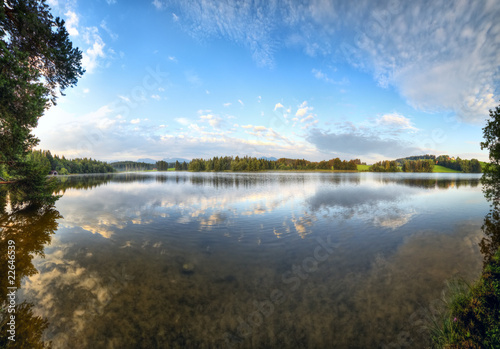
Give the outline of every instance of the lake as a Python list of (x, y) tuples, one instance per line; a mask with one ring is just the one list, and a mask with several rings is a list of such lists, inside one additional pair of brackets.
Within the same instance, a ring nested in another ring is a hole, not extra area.
[(219, 173), (155, 172), (107, 175), (59, 177), (62, 196), (50, 214), (34, 221), (27, 229), (53, 231), (42, 240), (40, 252), (32, 253), (35, 272), (25, 277), (18, 292), (19, 299), (34, 303), (34, 313), (49, 321), (43, 339), (51, 340), (54, 348), (266, 348), (422, 348), (430, 343), (425, 320), (438, 306), (447, 280), (458, 277), (473, 280), (479, 276), (483, 262), (478, 245), (482, 237), (481, 225), (489, 207), (481, 192), (480, 174), (357, 173)]

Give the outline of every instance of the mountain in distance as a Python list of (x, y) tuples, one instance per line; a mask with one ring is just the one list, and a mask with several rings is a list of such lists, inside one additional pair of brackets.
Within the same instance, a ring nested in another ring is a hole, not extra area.
[(262, 159), (270, 161), (277, 161), (278, 159), (274, 157), (261, 157), (258, 159)]
[(157, 160), (156, 160), (149, 158), (141, 158), (136, 161), (139, 162), (151, 164), (156, 164)]
[(180, 163), (184, 163), (183, 162), (189, 163), (191, 160), (183, 158), (165, 158), (162, 160), (168, 163), (176, 163), (174, 162), (179, 161)]
[[(181, 162), (179, 163), (185, 162), (189, 163), (190, 161), (189, 159), (181, 158), (164, 158), (162, 160), (168, 163), (174, 163), (177, 161)], [(139, 162), (151, 164), (155, 164), (160, 160), (156, 160), (149, 158), (141, 158), (136, 161)]]

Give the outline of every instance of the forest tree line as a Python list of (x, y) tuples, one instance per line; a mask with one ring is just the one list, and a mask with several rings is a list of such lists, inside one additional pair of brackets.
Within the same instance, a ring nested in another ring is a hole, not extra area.
[[(246, 156), (240, 157), (224, 156), (226, 157), (215, 157), (207, 159), (194, 159), (187, 165), (187, 170), (195, 172), (204, 171), (251, 171), (274, 170), (333, 170), (356, 171), (358, 165), (362, 162), (358, 159), (348, 161), (337, 158), (326, 161), (314, 162), (303, 159), (295, 159), (281, 158), (277, 160), (269, 160), (261, 158), (251, 157)], [(176, 164), (176, 170), (185, 170), (184, 164)]]
[(426, 154), (427, 155), (413, 156), (397, 159), (394, 161), (389, 161), (387, 160), (378, 162), (373, 165), (370, 170), (374, 172), (433, 172), (434, 166), (437, 165), (465, 173), (482, 173), (481, 163), (476, 159), (467, 160), (457, 157), (457, 159), (451, 158), (447, 155), (438, 156)]
[(438, 165), (466, 173), (482, 173), (481, 163), (476, 159), (467, 160), (465, 159), (461, 159), (458, 156), (455, 160), (451, 160), (448, 155), (443, 155), (436, 158), (437, 164)]
[(34, 150), (27, 153), (26, 157), (26, 161), (35, 163), (43, 169), (43, 172), (47, 174), (51, 171), (57, 171), (59, 175), (75, 174), (98, 173), (103, 173), (114, 172), (114, 169), (108, 163), (90, 158), (84, 158), (66, 159), (64, 156), (60, 157), (57, 155), (52, 155), (50, 151), (46, 150)]

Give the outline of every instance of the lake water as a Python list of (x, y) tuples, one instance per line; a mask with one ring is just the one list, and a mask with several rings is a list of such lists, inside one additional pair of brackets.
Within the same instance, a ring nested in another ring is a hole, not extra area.
[(50, 322), (43, 339), (51, 340), (54, 348), (268, 348), (422, 348), (428, 344), (428, 334), (424, 327), (426, 315), (437, 306), (446, 280), (460, 276), (470, 281), (479, 276), (482, 265), (478, 244), (483, 235), (480, 228), (489, 207), (482, 194), (479, 174), (285, 173), (167, 173), (135, 173), (100, 176), (60, 177), (62, 197), (56, 202), (56, 212), (32, 225), (41, 229), (50, 224), (55, 233), (43, 244), (44, 258), (35, 253), (32, 262), (38, 272), (24, 278), (18, 297), (33, 303), (35, 313)]

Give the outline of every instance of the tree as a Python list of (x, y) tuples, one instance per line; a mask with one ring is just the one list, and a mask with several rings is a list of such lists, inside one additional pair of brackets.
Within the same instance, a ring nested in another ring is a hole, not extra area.
[(39, 141), (31, 132), (37, 125), (45, 110), (56, 103), (57, 95), (69, 87), (75, 86), (78, 79), (84, 72), (81, 66), (82, 52), (77, 48), (73, 48), (63, 21), (59, 18), (54, 19), (45, 0), (4, 0), (0, 8), (0, 163), (4, 163), (11, 167), (20, 166), (24, 157)]
[(487, 126), (483, 128), (483, 132), (484, 142), (481, 142), (481, 149), (489, 149), (489, 161), (483, 170), (482, 182), (483, 186), (483, 191), (487, 200), (491, 203), (491, 211), (486, 215), (482, 229), (485, 235), (480, 244), (481, 250), (485, 257), (485, 263), (489, 262), (492, 257), (500, 247), (500, 107), (496, 107), (494, 111), (490, 110), (490, 118), (487, 123)]

